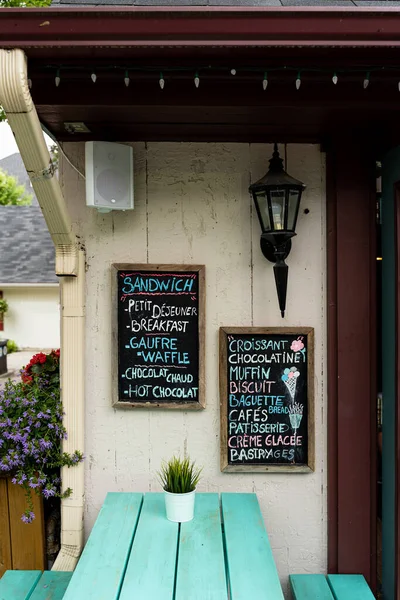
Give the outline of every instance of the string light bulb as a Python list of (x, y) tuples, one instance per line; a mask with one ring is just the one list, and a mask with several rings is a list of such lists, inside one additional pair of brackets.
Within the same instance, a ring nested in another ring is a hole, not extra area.
[(332, 78), (333, 85), (334, 84), (335, 86), (338, 82), (338, 77), (335, 71)]
[(55, 79), (55, 83), (56, 87), (59, 87), (61, 79), (60, 76), (60, 71), (58, 68)]
[(366, 89), (367, 89), (368, 86), (370, 81), (370, 74), (369, 70), (366, 74), (365, 78), (363, 82), (363, 88)]
[(300, 71), (298, 71), (296, 81), (296, 89), (299, 90), (301, 85), (301, 75)]
[(125, 70), (124, 81), (126, 87), (128, 87), (130, 82), (130, 80), (128, 70)]
[(162, 90), (164, 89), (165, 81), (163, 77), (163, 73), (161, 72), (160, 71), (159, 81), (159, 85)]
[(265, 91), (267, 89), (268, 83), (268, 75), (267, 70), (265, 73), (264, 71), (263, 83), (262, 81), (263, 90)]
[(91, 74), (91, 79), (93, 83), (96, 83), (97, 77), (96, 73), (93, 70)]
[(232, 74), (230, 75), (234, 75), (232, 76), (236, 75), (236, 69), (231, 69), (230, 73)]
[(195, 87), (198, 88), (200, 83), (200, 80), (198, 72), (195, 73), (194, 81)]
[(398, 89), (400, 92), (400, 80), (398, 83)]

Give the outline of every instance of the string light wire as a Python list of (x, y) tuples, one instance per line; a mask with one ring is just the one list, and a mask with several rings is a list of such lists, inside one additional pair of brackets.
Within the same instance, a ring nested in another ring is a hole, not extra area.
[[(237, 70), (224, 66), (202, 65), (196, 70), (189, 66), (169, 66), (162, 67), (131, 65), (112, 65), (96, 66), (96, 70), (89, 66), (60, 64), (52, 64), (43, 66), (43, 70), (52, 70), (55, 74), (54, 80), (57, 87), (60, 83), (60, 71), (62, 70), (65, 78), (71, 72), (89, 73), (94, 84), (98, 78), (96, 73), (123, 71), (125, 84), (127, 88), (130, 80), (129, 73), (133, 72), (147, 74), (158, 73), (160, 89), (164, 89), (165, 82), (164, 73), (179, 75), (196, 71), (197, 77), (200, 70), (211, 75), (226, 72), (236, 76)], [(400, 83), (400, 66), (372, 66), (341, 68), (336, 69), (333, 75), (331, 69), (309, 66), (300, 67), (287, 65), (271, 66), (266, 69), (249, 65), (240, 67), (241, 75), (258, 74), (263, 75), (263, 91), (268, 87), (268, 74), (272, 72), (276, 73), (288, 71), (294, 71), (298, 74), (295, 81), (297, 91), (300, 87), (302, 82), (301, 76), (305, 74), (326, 74), (331, 76), (332, 82), (336, 85), (338, 81), (338, 76), (343, 74), (364, 75), (363, 82), (364, 90), (369, 86), (371, 74), (383, 72), (388, 75), (392, 72)]]
[(71, 167), (85, 180), (86, 178), (84, 174), (74, 165), (66, 154), (60, 142), (58, 142), (56, 143), (62, 155)]

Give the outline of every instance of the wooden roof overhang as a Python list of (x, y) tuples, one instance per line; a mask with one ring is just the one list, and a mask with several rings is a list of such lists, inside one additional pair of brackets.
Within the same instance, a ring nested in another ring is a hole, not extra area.
[[(27, 55), (31, 92), (41, 121), (61, 141), (86, 139), (185, 141), (319, 141), (339, 131), (363, 132), (388, 144), (400, 138), (400, 120), (397, 115), (400, 104), (400, 11), (396, 9), (199, 7), (77, 7), (37, 9), (0, 9), (0, 48), (23, 48)], [(64, 127), (67, 122), (83, 122), (91, 132), (86, 134), (71, 133)], [(262, 85), (264, 71), (268, 71), (268, 88), (264, 91)], [(367, 89), (362, 85), (368, 70), (371, 78)], [(199, 88), (193, 84), (196, 70), (201, 78)], [(295, 84), (298, 70), (301, 74), (301, 87), (297, 90)], [(127, 88), (123, 82), (126, 69), (131, 79)], [(165, 80), (164, 90), (159, 87), (160, 70)], [(58, 68), (61, 80), (58, 87), (54, 84)], [(339, 76), (337, 86), (331, 82), (334, 72)], [(93, 71), (98, 76), (94, 84), (91, 78)]]

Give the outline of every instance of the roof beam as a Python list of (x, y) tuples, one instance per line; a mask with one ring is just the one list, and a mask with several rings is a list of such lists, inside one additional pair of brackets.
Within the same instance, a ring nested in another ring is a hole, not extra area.
[(108, 7), (73, 7), (69, 8), (5, 8), (1, 9), (0, 32), (0, 47), (7, 48), (12, 47), (29, 48), (36, 45), (43, 47), (122, 46), (128, 47), (143, 46), (243, 46), (254, 45), (263, 47), (278, 46), (364, 46), (373, 47), (400, 46), (400, 9), (329, 8), (255, 7), (122, 7), (117, 9)]

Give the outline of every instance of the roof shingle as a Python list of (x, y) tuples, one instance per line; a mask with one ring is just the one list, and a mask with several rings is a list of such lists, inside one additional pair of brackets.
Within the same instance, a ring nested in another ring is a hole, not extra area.
[(54, 246), (35, 195), (30, 185), (30, 181), (19, 153), (16, 153), (0, 160), (0, 169), (17, 178), (19, 183), (25, 186), (27, 193), (32, 194), (32, 204), (28, 206), (0, 206), (0, 284), (23, 283), (35, 284), (40, 283), (58, 283), (55, 273), (55, 257)]

